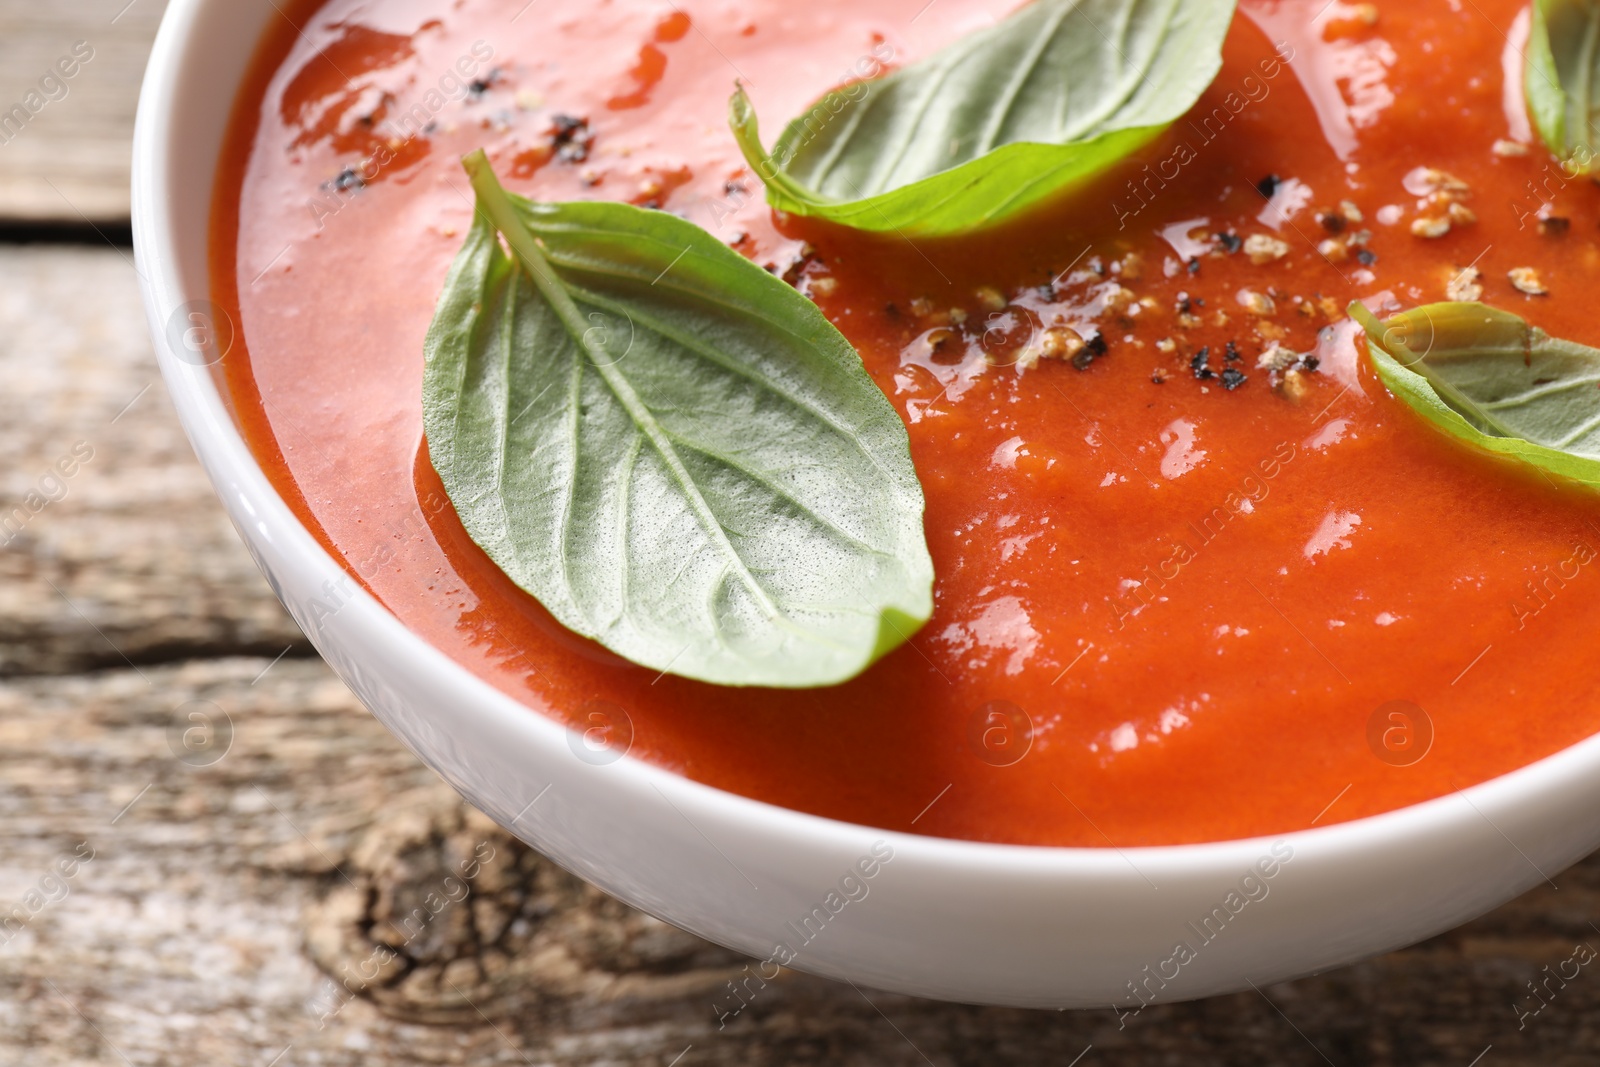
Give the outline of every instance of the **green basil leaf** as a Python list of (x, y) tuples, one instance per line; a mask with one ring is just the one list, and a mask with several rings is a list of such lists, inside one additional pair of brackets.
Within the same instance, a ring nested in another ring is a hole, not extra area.
[(767, 184), (769, 204), (778, 210), (821, 217), (859, 229), (931, 236), (967, 232), (1017, 214), (1072, 184), (1089, 178), (1148, 142), (1192, 107), (1221, 69), (1221, 46), (1234, 14), (1235, 0), (1034, 0), (1005, 19), (897, 72), (831, 92), (786, 128), (769, 154), (762, 146), (753, 107), (741, 86), (731, 101), (731, 124), (746, 159)]
[(1587, 173), (1600, 164), (1600, 70), (1600, 6), (1588, 0), (1534, 0), (1524, 79), (1526, 98), (1536, 128), (1549, 149), (1569, 164), (1575, 174)]
[(903, 424), (848, 342), (806, 298), (691, 224), (669, 214), (608, 202), (535, 204), (503, 191), (481, 151), (465, 160), (479, 201), (475, 221), (447, 281), (425, 344), (424, 420), (430, 457), (470, 536), (502, 570), (569, 628), (646, 667), (718, 684), (802, 687), (841, 683), (908, 638), (931, 614), (932, 567), (922, 527), (924, 503)]
[(1419, 413), (1453, 434), (1488, 450), (1516, 458), (1582, 483), (1600, 487), (1600, 350), (1554, 337), (1510, 313), (1477, 303), (1443, 303), (1426, 306), (1380, 321), (1358, 302), (1348, 309), (1367, 332), (1369, 352), (1376, 372), (1392, 393)]

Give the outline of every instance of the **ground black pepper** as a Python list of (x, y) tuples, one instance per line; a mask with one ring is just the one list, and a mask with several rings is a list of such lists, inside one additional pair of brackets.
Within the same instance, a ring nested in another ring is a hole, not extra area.
[(573, 163), (587, 160), (594, 135), (589, 127), (589, 120), (585, 117), (575, 117), (558, 113), (552, 119), (553, 131), (551, 135), (551, 142), (557, 159), (563, 162)]

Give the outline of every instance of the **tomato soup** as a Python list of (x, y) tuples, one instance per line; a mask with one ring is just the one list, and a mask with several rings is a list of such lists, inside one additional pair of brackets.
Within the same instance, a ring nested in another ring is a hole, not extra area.
[[(529, 708), (694, 780), (804, 812), (897, 830), (984, 841), (1101, 847), (1201, 842), (1327, 825), (1446, 795), (1554, 753), (1599, 729), (1600, 499), (1444, 436), (1383, 390), (1344, 311), (1352, 299), (1389, 310), (1475, 294), (1556, 334), (1600, 345), (1590, 294), (1600, 282), (1600, 191), (1567, 178), (1529, 133), (1521, 85), (1522, 0), (1393, 0), (1379, 8), (1318, 0), (1244, 0), (1226, 42), (1223, 71), (1190, 114), (1110, 173), (995, 231), (954, 240), (869, 236), (770, 212), (725, 123), (735, 79), (747, 85), (770, 138), (832, 86), (915, 60), (1007, 13), (1008, 0), (623, 0), (581, 5), (562, 0), (333, 0), (288, 11), (268, 35), (238, 104), (217, 193), (214, 291), (240, 329), (223, 367), (249, 442), (282, 495), (352, 576), (416, 633)], [(424, 331), (474, 208), (459, 157), (482, 146), (510, 189), (540, 200), (614, 198), (681, 214), (801, 288), (846, 335), (904, 420), (927, 499), (926, 531), (937, 574), (934, 618), (907, 643), (848, 685), (802, 692), (713, 687), (634, 666), (565, 630), (500, 572), (464, 533), (426, 457), (420, 401)], [(306, 611), (319, 626), (349, 591), (333, 587)], [(1543, 296), (1511, 284), (1522, 267), (1535, 272)]]

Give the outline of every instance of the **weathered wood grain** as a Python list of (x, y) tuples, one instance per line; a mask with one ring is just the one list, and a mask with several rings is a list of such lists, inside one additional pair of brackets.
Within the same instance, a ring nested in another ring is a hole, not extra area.
[[(131, 138), (139, 81), (166, 0), (0, 0), (0, 223), (17, 221), (120, 222), (128, 218)], [(58, 84), (47, 79), (78, 42), (84, 42), (78, 54), (92, 56)], [(8, 124), (5, 119), (19, 106), (24, 112)]]
[(303, 653), (309, 646), (266, 589), (191, 454), (154, 366), (128, 251), (0, 246), (0, 502), (0, 675), (65, 671), (225, 652)]

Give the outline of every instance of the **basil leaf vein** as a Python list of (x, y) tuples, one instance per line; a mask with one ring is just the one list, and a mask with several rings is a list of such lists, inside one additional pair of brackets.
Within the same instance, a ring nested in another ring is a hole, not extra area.
[(1600, 166), (1600, 67), (1600, 6), (1588, 0), (1534, 0), (1524, 79), (1525, 93), (1535, 126), (1548, 148), (1567, 163), (1574, 174), (1588, 173)]
[(479, 209), (446, 284), (425, 344), (424, 421), (430, 457), (469, 535), (512, 580), (539, 600), (563, 625), (646, 667), (718, 684), (805, 687), (844, 682), (911, 635), (931, 614), (932, 567), (922, 527), (924, 503), (903, 424), (848, 342), (807, 299), (691, 224), (669, 214), (608, 202), (537, 204), (505, 192), (481, 151), (467, 158)]
[(1369, 355), (1380, 378), (1393, 394), (1426, 418), (1455, 435), (1490, 451), (1507, 455), (1582, 483), (1600, 487), (1600, 350), (1549, 335), (1514, 314), (1478, 303), (1443, 303), (1424, 306), (1380, 321), (1358, 302), (1349, 311), (1367, 331)]
[(1151, 140), (1193, 106), (1221, 69), (1221, 46), (1233, 17), (1235, 0), (1034, 0), (1004, 20), (886, 76), (835, 90), (786, 127), (769, 154), (763, 147), (753, 106), (741, 86), (732, 97), (729, 120), (748, 163), (767, 184), (769, 204), (780, 210), (819, 217), (860, 229), (932, 236), (969, 232), (1017, 214), (1072, 184), (1093, 176)]

